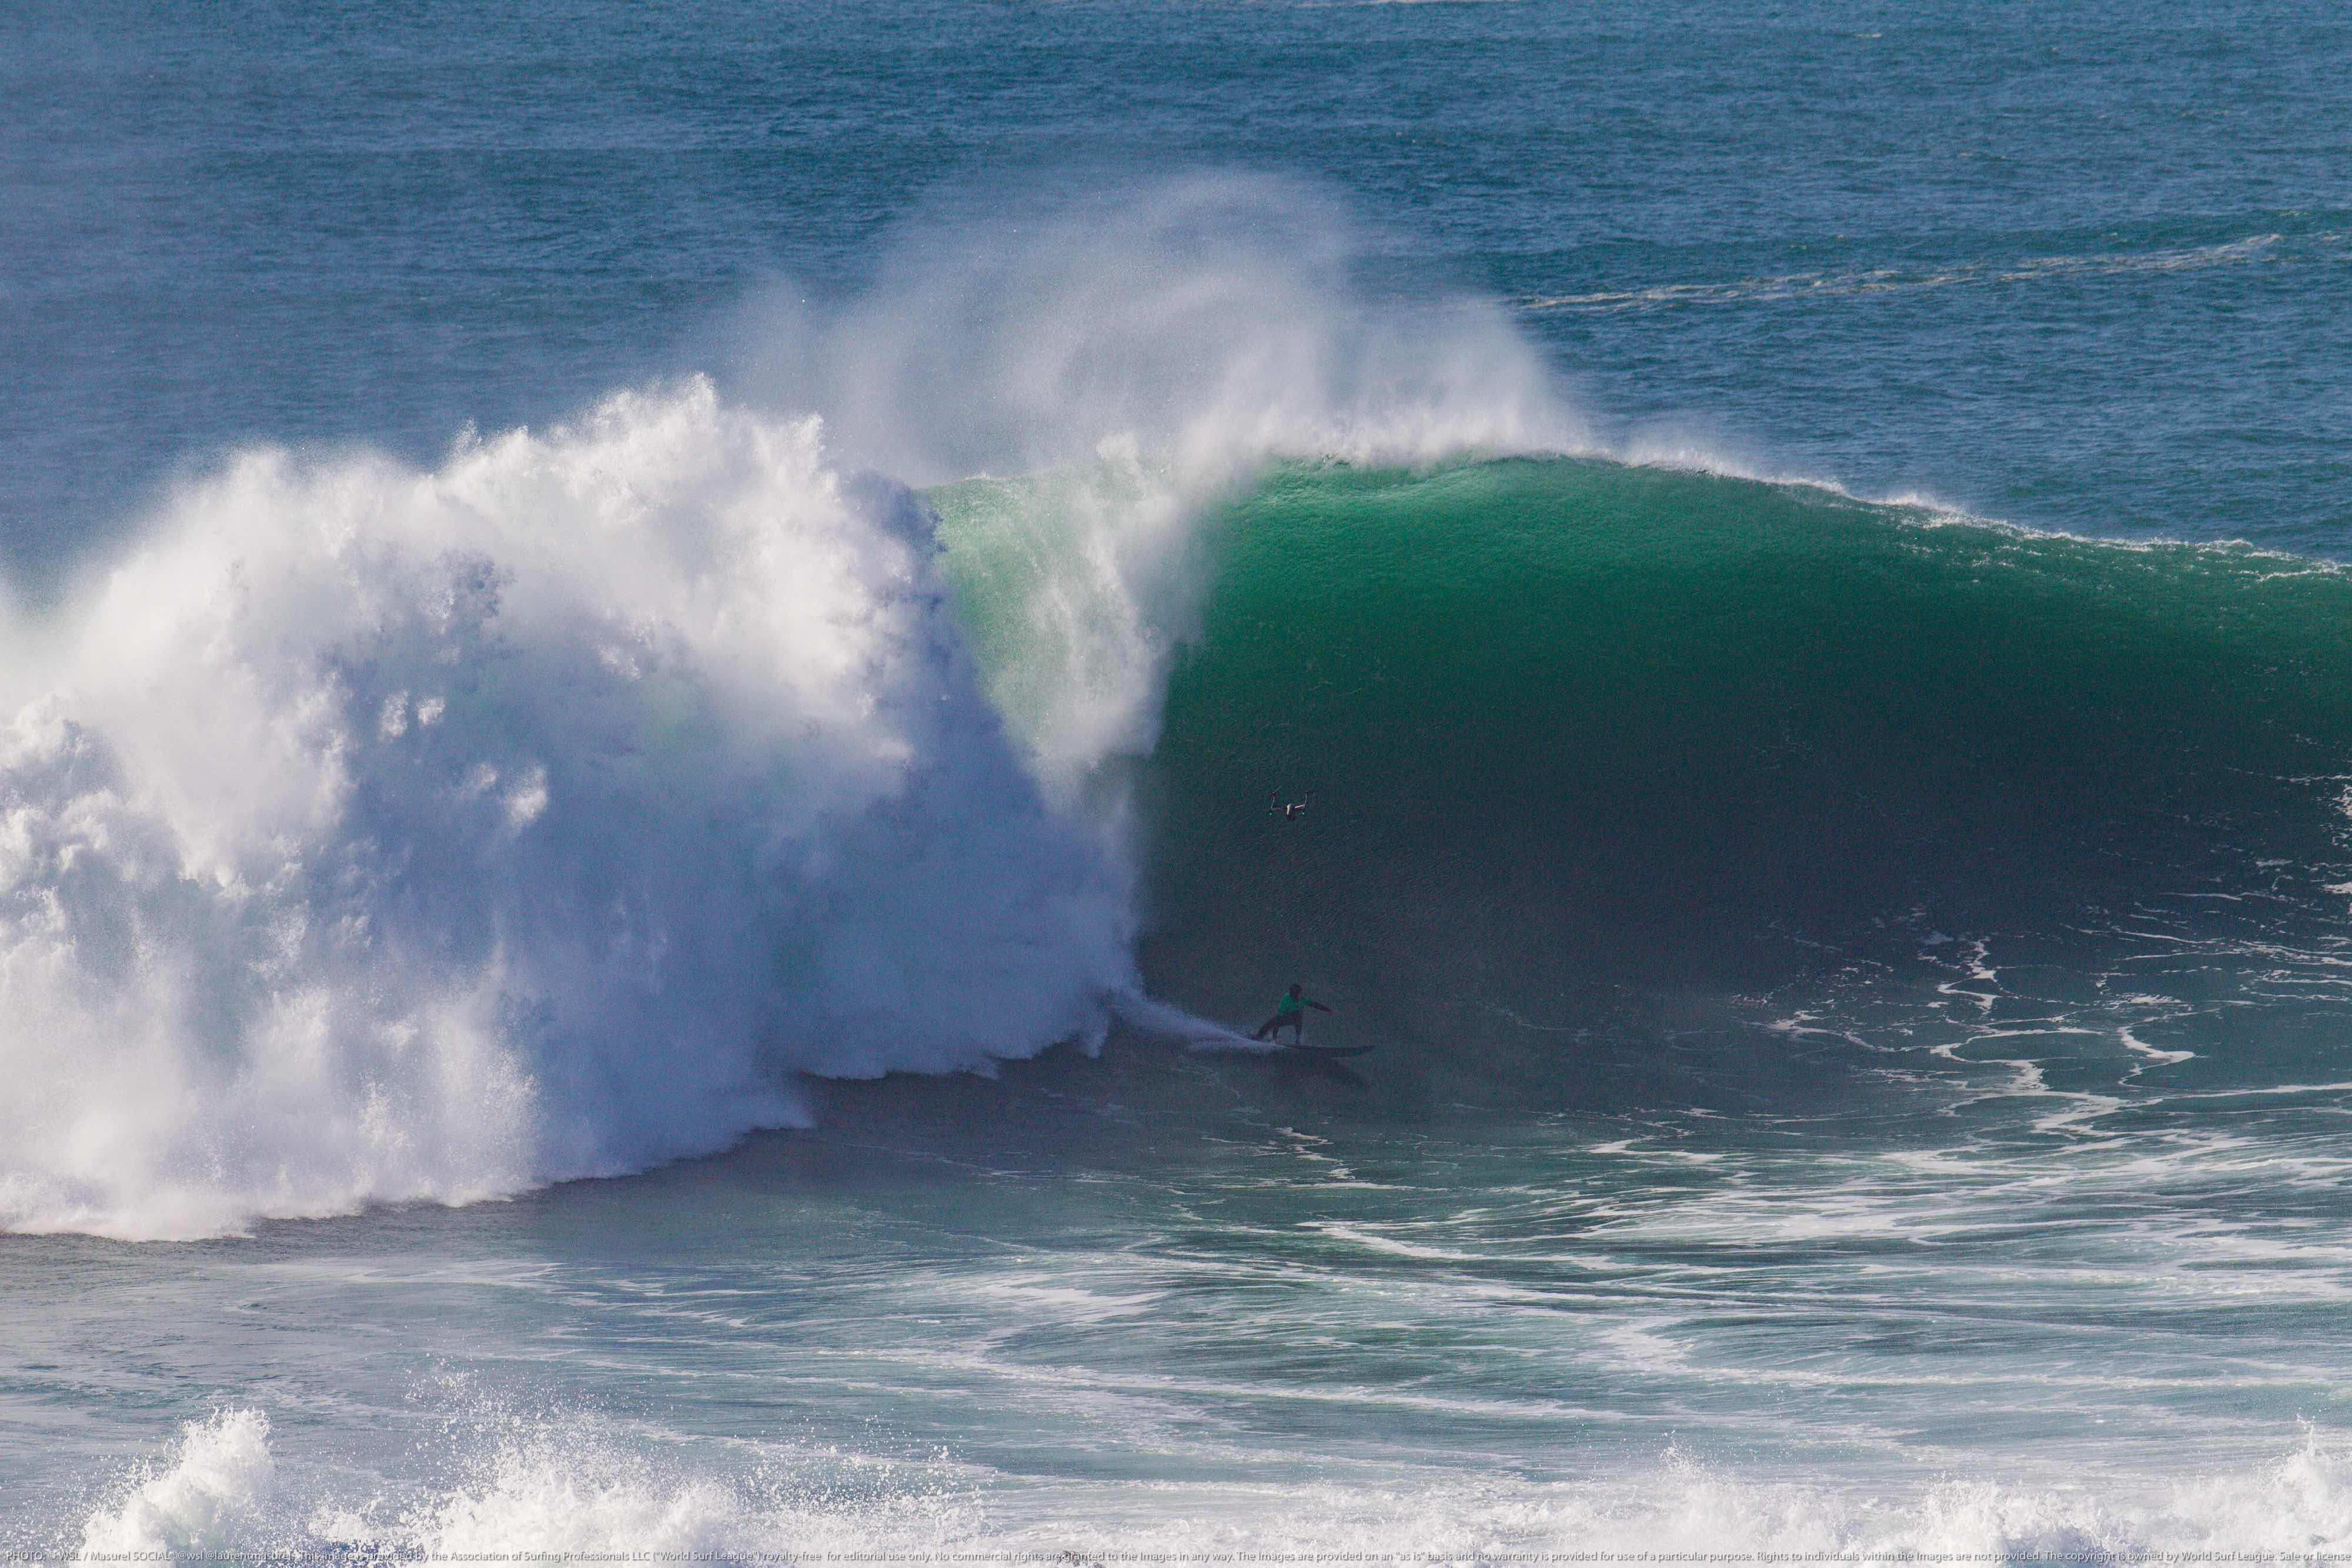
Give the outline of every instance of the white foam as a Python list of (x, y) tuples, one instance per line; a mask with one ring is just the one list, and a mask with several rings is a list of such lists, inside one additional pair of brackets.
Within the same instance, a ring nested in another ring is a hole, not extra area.
[[(762, 1519), (734, 1490), (710, 1479), (670, 1477), (594, 1448), (562, 1458), (548, 1446), (511, 1447), (500, 1451), (481, 1480), (449, 1492), (416, 1511), (394, 1533), (402, 1545), (430, 1557), (469, 1562), (515, 1561), (548, 1553), (609, 1554), (644, 1552), (688, 1560), (728, 1562), (762, 1553), (773, 1543)], [(373, 1531), (357, 1530), (345, 1539), (371, 1544)]]
[(186, 1427), (171, 1461), (134, 1476), (123, 1495), (97, 1510), (83, 1524), (82, 1554), (104, 1560), (157, 1560), (250, 1550), (266, 1544), (272, 1530), (278, 1491), (267, 1417), (251, 1409), (231, 1409)]
[(316, 462), (257, 452), (173, 503), (150, 539), (45, 629), (18, 629), (0, 765), (0, 1226), (178, 1238), (396, 1198), (466, 1201), (717, 1148), (749, 1128), (794, 1120), (789, 1074), (955, 1069), (1101, 1030), (1107, 993), (1130, 986), (1124, 893), (1096, 852), (1048, 814), (979, 686), (933, 570), (930, 515), (902, 488), (839, 473), (817, 423), (755, 417), (698, 382), (614, 398), (573, 427), (464, 444), (432, 473), (366, 456)]
[[(2168, 1050), (2150, 1045), (2137, 1037), (2129, 1027), (2118, 1026), (2116, 1032), (2121, 1041), (2129, 1051), (2159, 1065), (2173, 1065), (2195, 1059), (2197, 1053), (2187, 1050)], [(2136, 1063), (2133, 1072), (2136, 1077), (2140, 1069)], [(2121, 998), (2126, 1002), (2140, 998)]]
[(672, 1449), (642, 1450), (590, 1421), (508, 1433), (451, 1485), (355, 1500), (304, 1493), (269, 1447), (268, 1423), (247, 1409), (189, 1426), (169, 1463), (132, 1479), (85, 1522), (84, 1551), (184, 1563), (236, 1555), (423, 1557), (494, 1563), (544, 1561), (549, 1553), (684, 1555), (713, 1563), (1076, 1554), (1076, 1560), (1222, 1554), (1496, 1563), (1563, 1553), (1599, 1563), (1668, 1554), (1785, 1555), (1867, 1564), (1920, 1561), (2154, 1563), (2213, 1552), (2275, 1553), (2298, 1561), (2352, 1546), (2352, 1456), (2316, 1435), (2277, 1461), (2170, 1479), (2074, 1473), (2061, 1480), (1881, 1476), (1864, 1483), (1739, 1474), (1670, 1450), (1659, 1463), (1604, 1468), (1570, 1482), (1458, 1479), (1422, 1470), (1368, 1470), (1360, 1480), (1151, 1483), (1027, 1480), (947, 1462), (903, 1467), (776, 1448), (751, 1469), (695, 1470)]

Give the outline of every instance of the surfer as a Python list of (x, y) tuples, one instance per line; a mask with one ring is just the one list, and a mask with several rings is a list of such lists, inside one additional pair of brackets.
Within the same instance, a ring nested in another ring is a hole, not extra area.
[(1293, 1029), (1293, 1046), (1303, 1044), (1304, 1015), (1307, 1008), (1330, 1014), (1334, 1009), (1319, 1002), (1305, 998), (1301, 985), (1294, 982), (1278, 1002), (1275, 1012), (1254, 1034), (1253, 1039), (1260, 1040), (1275, 1040), (1283, 1027)]
[(1311, 791), (1302, 791), (1302, 797), (1295, 802), (1284, 801), (1278, 792), (1269, 792), (1269, 814), (1278, 814), (1286, 820), (1294, 820), (1303, 816), (1307, 808)]

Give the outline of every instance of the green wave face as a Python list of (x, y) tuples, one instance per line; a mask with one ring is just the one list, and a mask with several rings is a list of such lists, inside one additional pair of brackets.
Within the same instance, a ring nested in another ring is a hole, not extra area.
[[(1797, 487), (1580, 461), (1499, 461), (1418, 475), (1298, 466), (1276, 472), (1219, 521), (1214, 591), (1167, 685), (1163, 726), (1142, 778), (1147, 975), (1178, 998), (1245, 1012), (1281, 980), (1381, 995), (1425, 1037), (1475, 1030), (1482, 1016), (1614, 987), (1753, 988), (1860, 944), (1998, 928), (2063, 931), (2148, 893), (2241, 890), (2266, 862), (2305, 871), (2315, 919), (2340, 852), (2338, 796), (2352, 742), (2352, 582), (2335, 569), (2225, 547), (2134, 547), (2020, 533)], [(955, 529), (950, 551), (1000, 689), (1023, 690), (1013, 567), (987, 555), (1008, 536)], [(1310, 803), (1294, 819), (1269, 811), (1269, 797)]]

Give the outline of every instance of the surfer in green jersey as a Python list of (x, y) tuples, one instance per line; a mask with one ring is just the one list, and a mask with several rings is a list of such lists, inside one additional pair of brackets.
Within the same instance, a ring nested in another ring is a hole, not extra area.
[(1278, 1002), (1275, 1013), (1255, 1032), (1254, 1039), (1263, 1040), (1276, 1039), (1281, 1029), (1287, 1027), (1293, 1030), (1293, 1045), (1303, 1044), (1304, 1011), (1309, 1008), (1328, 1013), (1335, 1010), (1322, 1003), (1305, 998), (1301, 985), (1294, 982)]

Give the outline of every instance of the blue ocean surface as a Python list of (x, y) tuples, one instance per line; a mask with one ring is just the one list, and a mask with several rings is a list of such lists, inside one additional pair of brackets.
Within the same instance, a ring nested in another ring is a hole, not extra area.
[[(2352, 19), (2320, 5), (897, 4), (50, 5), (0, 19), (0, 1554), (36, 1562), (829, 1561), (2315, 1561), (2352, 1548)], [(1318, 1001), (1307, 1043), (1370, 1048), (1341, 1061), (1249, 1039), (1292, 981)]]

